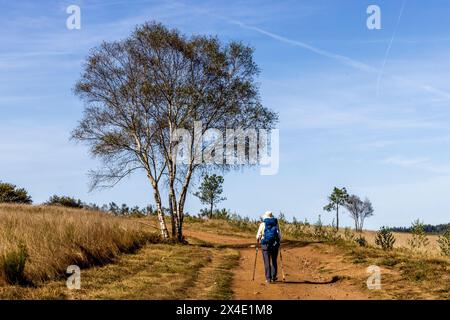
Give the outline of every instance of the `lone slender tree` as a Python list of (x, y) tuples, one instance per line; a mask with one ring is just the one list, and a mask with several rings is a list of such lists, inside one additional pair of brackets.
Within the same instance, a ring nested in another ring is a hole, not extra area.
[(226, 199), (225, 197), (220, 197), (223, 192), (223, 184), (224, 180), (222, 176), (214, 174), (210, 175), (206, 174), (203, 178), (203, 180), (199, 188), (199, 191), (193, 194), (198, 197), (203, 204), (209, 205), (209, 218), (212, 218), (213, 214), (214, 205)]
[(341, 189), (334, 187), (333, 191), (329, 197), (328, 196), (329, 203), (323, 208), (324, 210), (329, 212), (334, 211), (336, 211), (336, 229), (339, 230), (339, 207), (344, 206), (349, 196), (345, 187)]
[[(210, 129), (223, 134), (227, 128), (252, 129), (272, 129), (277, 120), (277, 115), (260, 103), (256, 77), (259, 69), (253, 60), (253, 49), (238, 42), (222, 44), (216, 37), (204, 36), (187, 37), (175, 29), (169, 29), (159, 23), (147, 23), (138, 27), (127, 39), (116, 42), (106, 42), (93, 49), (87, 58), (81, 78), (75, 86), (75, 92), (86, 104), (84, 115), (71, 137), (86, 144), (90, 147), (90, 153), (102, 161), (102, 166), (97, 170), (91, 171), (92, 183), (91, 188), (111, 187), (132, 173), (140, 172), (145, 174), (152, 189), (162, 235), (169, 236), (162, 208), (161, 188), (167, 188), (169, 210), (172, 226), (172, 236), (181, 242), (185, 202), (191, 182), (195, 174), (215, 170), (226, 170), (234, 167), (234, 163), (218, 161), (217, 165), (210, 165), (198, 160), (198, 134), (203, 134)], [(174, 138), (177, 129), (183, 129), (190, 134), (184, 144), (192, 147), (183, 150), (184, 162), (177, 161), (181, 142)], [(216, 156), (220, 154), (218, 146), (211, 151), (211, 145), (201, 144), (201, 149), (210, 151)], [(201, 123), (199, 133), (198, 128), (197, 123)]]

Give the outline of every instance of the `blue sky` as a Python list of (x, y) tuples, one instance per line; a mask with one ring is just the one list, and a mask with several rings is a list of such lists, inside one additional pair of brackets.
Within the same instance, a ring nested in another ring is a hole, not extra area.
[[(321, 211), (333, 186), (346, 186), (350, 192), (372, 199), (376, 215), (367, 221), (367, 228), (377, 228), (382, 225), (409, 225), (416, 217), (433, 224), (449, 222), (450, 192), (450, 7), (448, 1), (391, 0), (305, 1), (127, 1), (123, 0), (49, 1), (13, 1), (0, 0), (0, 179), (27, 188), (36, 203), (44, 202), (51, 194), (71, 195), (89, 202), (106, 203), (111, 201), (142, 205), (152, 202), (151, 190), (142, 176), (133, 176), (113, 189), (88, 193), (88, 170), (100, 164), (87, 154), (87, 148), (69, 141), (70, 132), (81, 117), (83, 106), (71, 91), (81, 72), (81, 65), (89, 50), (104, 40), (115, 40), (125, 38), (137, 24), (153, 20), (178, 28), (187, 34), (215, 34), (224, 41), (241, 40), (255, 48), (255, 59), (262, 71), (259, 79), (263, 103), (280, 114), (280, 170), (276, 176), (260, 176), (257, 168), (226, 174), (224, 189), (228, 199), (220, 205), (240, 214), (256, 217), (265, 210), (282, 211), (288, 216), (315, 221), (320, 213), (325, 222), (330, 223), (333, 215)], [(366, 7), (376, 3), (381, 9), (382, 30), (368, 30)], [(66, 9), (71, 3), (81, 7), (81, 30), (68, 30)], [(202, 206), (192, 195), (187, 201), (187, 211), (194, 213)], [(350, 218), (343, 213), (342, 223), (352, 225)]]

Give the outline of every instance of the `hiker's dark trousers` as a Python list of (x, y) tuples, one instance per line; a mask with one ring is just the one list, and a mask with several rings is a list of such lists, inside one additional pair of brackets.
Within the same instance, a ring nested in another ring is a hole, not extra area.
[(264, 263), (265, 271), (265, 276), (267, 281), (274, 280), (276, 279), (277, 275), (277, 259), (279, 246), (278, 244), (274, 245), (272, 245), (262, 244), (261, 246)]

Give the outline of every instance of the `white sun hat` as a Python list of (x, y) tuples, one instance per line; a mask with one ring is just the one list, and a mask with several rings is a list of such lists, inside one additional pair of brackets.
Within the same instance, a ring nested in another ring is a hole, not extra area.
[(268, 218), (272, 218), (273, 216), (272, 212), (271, 211), (267, 211), (260, 217), (263, 219)]

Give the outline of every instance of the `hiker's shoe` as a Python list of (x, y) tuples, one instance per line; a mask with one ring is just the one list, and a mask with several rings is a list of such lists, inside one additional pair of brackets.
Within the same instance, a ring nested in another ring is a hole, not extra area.
[(271, 280), (267, 280), (266, 278), (265, 282), (266, 284), (270, 284)]
[(274, 279), (273, 277), (271, 281), (274, 282), (278, 280), (277, 276), (276, 278), (275, 276)]

